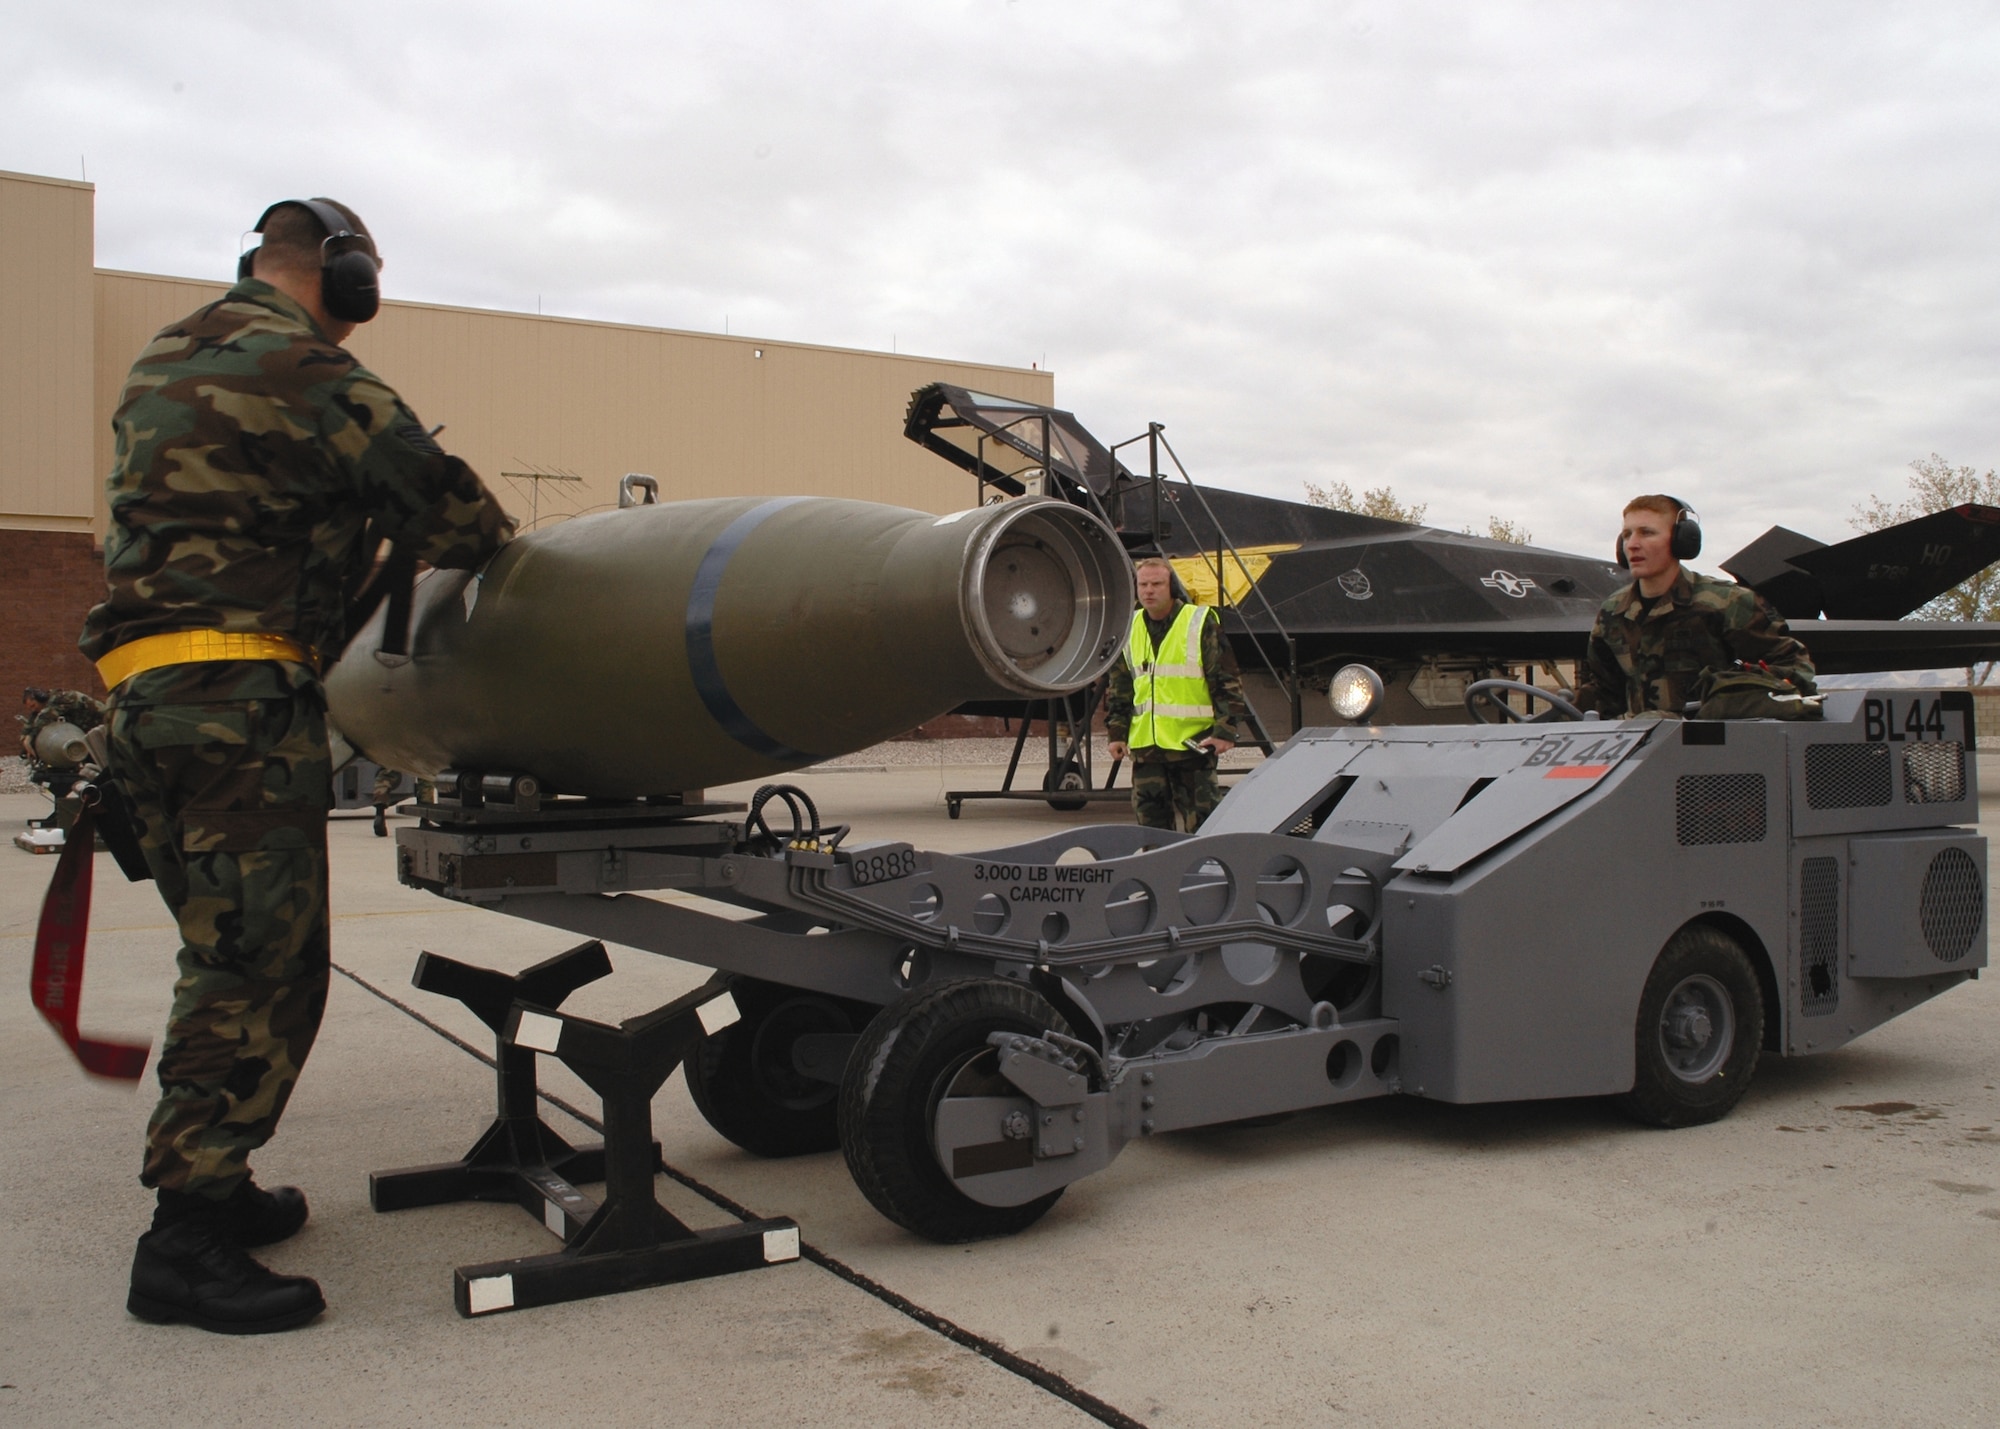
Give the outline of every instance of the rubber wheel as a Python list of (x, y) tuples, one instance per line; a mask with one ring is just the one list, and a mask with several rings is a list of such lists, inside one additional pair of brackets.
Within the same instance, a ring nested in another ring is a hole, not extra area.
[(1765, 1014), (1762, 993), (1748, 957), (1736, 942), (1713, 927), (1695, 926), (1679, 931), (1657, 958), (1642, 995), (1635, 1030), (1635, 1085), (1617, 1101), (1621, 1110), (1640, 1122), (1668, 1129), (1714, 1122), (1727, 1114), (1748, 1090), (1761, 1050)]
[(840, 1096), (840, 1142), (853, 1179), (871, 1204), (890, 1221), (932, 1241), (956, 1243), (1017, 1233), (1041, 1218), (1061, 1196), (1060, 1189), (1014, 1207), (990, 1207), (964, 1196), (947, 1176), (934, 1149), (933, 1128), (937, 1106), (957, 1075), (988, 1049), (988, 1035), (999, 1030), (1039, 1036), (1045, 1029), (1070, 1034), (1070, 1026), (1037, 992), (1012, 980), (956, 979), (913, 991), (883, 1009), (868, 1026), (849, 1061)]
[(819, 994), (743, 977), (724, 976), (742, 1014), (739, 1021), (706, 1038), (686, 1062), (688, 1088), (694, 1104), (714, 1130), (739, 1147), (760, 1157), (780, 1158), (833, 1150), (841, 1144), (838, 1123), (839, 1086), (804, 1076), (792, 1065), (791, 1050), (798, 1036), (811, 1033), (856, 1033), (875, 1009)]
[[(1047, 772), (1043, 779), (1043, 788), (1045, 792), (1064, 791), (1085, 791), (1089, 786), (1080, 769), (1074, 761), (1066, 761), (1061, 767)], [(1053, 810), (1072, 812), (1087, 808), (1088, 800), (1052, 798), (1046, 800)]]

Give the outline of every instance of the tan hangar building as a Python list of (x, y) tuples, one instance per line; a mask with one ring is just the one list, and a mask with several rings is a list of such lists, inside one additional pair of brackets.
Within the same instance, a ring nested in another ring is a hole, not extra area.
[[(662, 500), (769, 493), (848, 497), (943, 512), (969, 504), (973, 482), (902, 437), (904, 412), (913, 390), (936, 380), (1049, 405), (1054, 381), (1047, 371), (405, 301), (390, 301), (348, 347), (398, 389), (427, 423), (446, 425), (441, 441), (480, 471), (524, 525), (615, 506), (620, 478), (633, 471), (655, 477)], [(111, 416), (131, 361), (159, 328), (227, 291), (227, 282), (105, 270), (94, 265), (94, 185), (0, 170), (0, 694), (9, 708), (26, 684), (102, 690), (94, 669), (74, 648), (83, 614), (102, 595), (103, 479), (112, 462)], [(249, 224), (253, 215), (216, 215), (217, 225)]]

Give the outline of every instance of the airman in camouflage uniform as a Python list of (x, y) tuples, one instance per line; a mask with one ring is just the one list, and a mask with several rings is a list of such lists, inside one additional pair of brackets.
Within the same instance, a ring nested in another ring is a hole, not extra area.
[(1628, 509), (1621, 545), (1636, 579), (1603, 602), (1592, 630), (1573, 703), (1611, 719), (1652, 710), (1681, 715), (1687, 703), (1705, 698), (1704, 673), (1720, 674), (1741, 665), (1768, 673), (1805, 696), (1814, 693), (1814, 668), (1804, 645), (1791, 634), (1782, 616), (1752, 589), (1686, 571), (1670, 551), (1672, 518), (1658, 503), (1680, 510), (1670, 497), (1640, 497)]
[(72, 829), (81, 813), (81, 800), (71, 791), (83, 776), (78, 766), (65, 760), (53, 765), (43, 759), (35, 744), (44, 731), (59, 724), (69, 724), (85, 735), (104, 723), (104, 705), (82, 691), (30, 689), (24, 691), (24, 704), (30, 711), (16, 717), (22, 725), (21, 747), (29, 781), (44, 787), (54, 802), (53, 813), (39, 820), (28, 820), (30, 827)]
[[(1217, 759), (1239, 740), (1238, 729), (1247, 724), (1248, 711), (1235, 658), (1213, 614), (1204, 615), (1200, 635), (1201, 666), (1213, 719), (1206, 733), (1195, 738), (1204, 748), (1129, 745), (1135, 714), (1135, 687), (1129, 647), (1111, 671), (1105, 704), (1108, 748), (1114, 759), (1130, 755), (1134, 814), (1138, 823), (1147, 827), (1197, 829), (1221, 799), (1216, 773)], [(1160, 645), (1185, 604), (1171, 593), (1171, 569), (1163, 562), (1141, 561), (1137, 574), (1147, 633), (1158, 657)]]
[(157, 1068), (162, 1094), (149, 1124), (141, 1182), (158, 1190), (159, 1208), (135, 1260), (130, 1308), (140, 1316), (238, 1333), (290, 1328), (324, 1308), (312, 1280), (272, 1275), (240, 1249), (289, 1236), (305, 1219), (304, 1197), (290, 1187), (267, 1193), (252, 1182), (247, 1158), (272, 1136), (318, 1030), (329, 984), (326, 831), (332, 775), (318, 669), (346, 643), (345, 608), (383, 537), (438, 567), (474, 568), (510, 537), (513, 525), (466, 463), (442, 452), (398, 395), (339, 346), (355, 324), (329, 315), (319, 270), (328, 231), (308, 208), (287, 204), (268, 213), (253, 272), (222, 298), (163, 330), (138, 357), (115, 415), (116, 465), (108, 481), (107, 598), (88, 614), (80, 648), (115, 673), (121, 648), (150, 636), (203, 630), (285, 636), (295, 647), (285, 658), (235, 659), (184, 653), (124, 677), (111, 693), (111, 766), (136, 805), (145, 856), (183, 938), (174, 1002)]
[(34, 740), (45, 728), (58, 723), (69, 723), (85, 734), (104, 722), (104, 704), (84, 692), (71, 690), (27, 691), (24, 703), (39, 704), (33, 712), (15, 717), (23, 726), (21, 741), (23, 756), (30, 764), (31, 773), (40, 762), (34, 748)]

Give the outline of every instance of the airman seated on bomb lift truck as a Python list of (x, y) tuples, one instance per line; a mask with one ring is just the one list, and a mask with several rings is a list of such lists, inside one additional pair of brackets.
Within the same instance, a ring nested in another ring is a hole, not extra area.
[(1813, 663), (1782, 617), (1762, 596), (1743, 586), (1686, 571), (1682, 563), (1698, 555), (1703, 544), (1699, 516), (1679, 498), (1660, 494), (1637, 496), (1626, 506), (1615, 559), (1634, 579), (1607, 599), (1595, 618), (1574, 702), (1582, 709), (1613, 718), (1655, 710), (1677, 715), (1691, 710), (1706, 718), (1812, 718), (1818, 715)]

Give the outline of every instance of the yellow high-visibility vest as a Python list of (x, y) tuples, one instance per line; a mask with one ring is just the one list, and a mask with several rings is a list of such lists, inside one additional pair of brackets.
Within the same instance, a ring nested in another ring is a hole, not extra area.
[(1185, 749), (1187, 742), (1212, 732), (1215, 716), (1202, 663), (1202, 630), (1213, 608), (1184, 603), (1160, 642), (1156, 656), (1143, 608), (1135, 611), (1128, 639), (1128, 662), (1133, 673), (1134, 713), (1127, 743), (1134, 748)]

